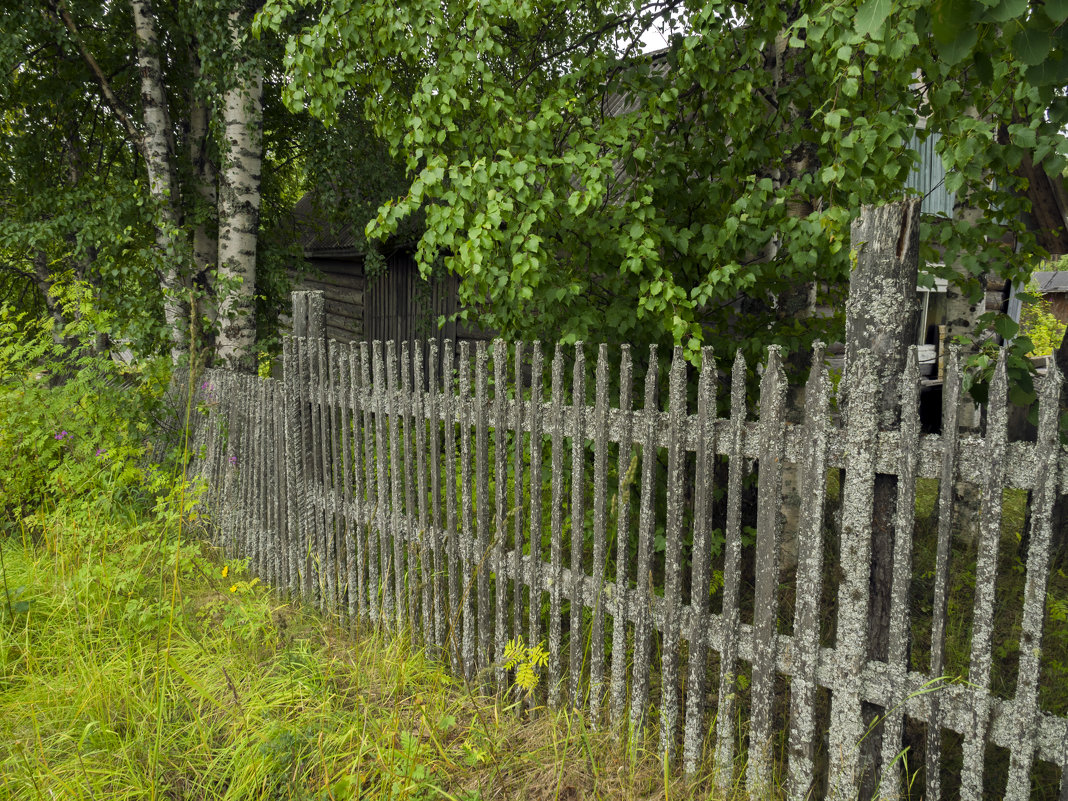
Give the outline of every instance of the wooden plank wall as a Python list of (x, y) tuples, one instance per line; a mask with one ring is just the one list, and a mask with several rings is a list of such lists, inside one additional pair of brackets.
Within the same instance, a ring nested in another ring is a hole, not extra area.
[[(962, 378), (955, 353), (947, 369), (944, 435), (921, 437), (918, 419), (919, 370), (914, 349), (901, 379), (902, 419), (895, 431), (880, 433), (876, 423), (874, 370), (867, 350), (848, 368), (848, 424), (831, 417), (831, 385), (818, 348), (808, 385), (804, 423), (788, 424), (782, 414), (786, 381), (777, 347), (763, 366), (757, 421), (748, 420), (743, 389), (748, 366), (738, 353), (730, 380), (730, 417), (717, 417), (718, 378), (710, 349), (703, 352), (704, 371), (687, 364), (679, 348), (668, 354), (667, 388), (658, 385), (657, 351), (650, 351), (641, 408), (633, 409), (630, 353), (595, 348), (587, 382), (586, 349), (525, 343), (343, 343), (323, 340), (323, 309), (314, 296), (297, 295), (294, 318), (301, 334), (285, 341), (283, 382), (210, 371), (202, 385), (193, 472), (207, 483), (205, 502), (226, 551), (247, 556), (263, 579), (349, 621), (407, 632), (468, 679), (508, 687), (500, 659), (510, 639), (549, 643), (544, 701), (578, 708), (621, 733), (656, 730), (664, 758), (692, 772), (713, 753), (724, 792), (742, 781), (753, 798), (781, 785), (789, 798), (855, 798), (867, 772), (876, 770), (881, 791), (895, 795), (906, 780), (900, 757), (906, 718), (926, 730), (924, 798), (941, 798), (946, 731), (963, 741), (961, 797), (984, 798), (984, 769), (990, 744), (1008, 751), (1006, 797), (1027, 799), (1037, 761), (1068, 774), (1068, 719), (1043, 710), (1038, 693), (1051, 553), (1051, 509), (1068, 487), (1068, 453), (1059, 442), (1057, 414), (1061, 377), (1053, 366), (1041, 383), (1037, 442), (1007, 442), (1005, 360), (997, 363), (985, 435), (958, 434), (954, 419)], [(1022, 606), (1018, 679), (1008, 696), (997, 694), (990, 681), (1003, 489), (1030, 489), (1029, 542)], [(962, 479), (983, 488), (967, 682), (945, 680), (953, 484)], [(896, 476), (899, 487), (889, 660), (866, 660), (870, 526), (875, 473)], [(918, 479), (938, 479), (941, 490), (931, 586), (930, 657), (926, 670), (910, 665), (915, 506)], [(800, 563), (790, 577), (779, 564), (781, 464), (801, 466)], [(829, 606), (825, 589), (827, 472), (844, 469), (837, 575)], [(883, 752), (869, 765), (861, 750), (865, 702), (885, 708)], [(755, 534), (744, 521), (741, 495), (754, 463), (758, 466)], [(797, 586), (791, 619), (782, 619), (786, 583)], [(719, 496), (722, 531), (709, 529), (714, 496)], [(744, 776), (735, 767), (742, 747), (748, 759)], [(833, 639), (824, 633), (826, 615), (835, 615)], [(544, 358), (550, 358), (548, 387), (542, 382)], [(458, 374), (440, 368), (458, 358)]]
[[(386, 271), (377, 276), (365, 276), (363, 258), (356, 254), (346, 257), (309, 257), (308, 262), (318, 271), (300, 279), (300, 291), (319, 291), (323, 293), (326, 338), (343, 342), (411, 342), (436, 338), (441, 342), (448, 339), (454, 342), (491, 340), (492, 334), (476, 326), (451, 319), (460, 308), (458, 300), (458, 278), (452, 274), (429, 282), (421, 277), (412, 252), (400, 250), (386, 256)], [(439, 329), (439, 323), (444, 317), (444, 323)]]

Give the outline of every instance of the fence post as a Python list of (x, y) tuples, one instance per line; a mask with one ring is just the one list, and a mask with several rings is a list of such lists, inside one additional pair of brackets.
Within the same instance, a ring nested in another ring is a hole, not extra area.
[[(908, 349), (916, 340), (920, 200), (913, 199), (876, 207), (865, 206), (851, 228), (851, 241), (857, 252), (857, 262), (851, 274), (846, 313), (846, 365), (852, 363), (861, 349), (870, 349), (875, 359), (873, 380), (877, 382), (876, 408), (879, 429), (885, 431), (897, 427), (900, 416), (899, 376), (904, 372)], [(895, 513), (898, 484), (896, 475), (876, 474), (871, 525), (871, 602), (868, 626), (867, 658), (884, 661), (888, 659)], [(875, 728), (864, 741), (864, 765), (874, 767), (881, 749), (882, 728)], [(868, 799), (875, 791), (875, 769), (865, 767), (860, 797)], [(883, 711), (880, 706), (864, 703), (865, 722), (870, 725)]]

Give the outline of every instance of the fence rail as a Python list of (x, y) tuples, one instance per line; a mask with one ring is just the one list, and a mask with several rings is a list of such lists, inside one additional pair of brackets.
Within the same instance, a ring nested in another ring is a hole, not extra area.
[[(880, 793), (894, 798), (902, 790), (902, 742), (907, 720), (924, 724), (925, 798), (939, 798), (944, 731), (962, 735), (962, 796), (982, 798), (987, 744), (1010, 750), (1005, 796), (1028, 798), (1035, 760), (1068, 767), (1068, 719), (1041, 710), (1038, 689), (1055, 500), (1068, 489), (1068, 457), (1058, 437), (1059, 375), (1053, 367), (1042, 383), (1037, 442), (1008, 442), (1005, 365), (999, 362), (990, 393), (985, 436), (957, 432), (955, 417), (962, 375), (954, 357), (947, 365), (943, 435), (921, 435), (918, 412), (920, 379), (914, 351), (901, 381), (903, 414), (891, 430), (879, 431), (873, 365), (866, 353), (849, 367), (847, 423), (832, 414), (832, 387), (819, 349), (805, 392), (804, 422), (787, 423), (785, 378), (778, 349), (772, 347), (762, 373), (758, 418), (747, 420), (744, 362), (739, 354), (729, 382), (729, 418), (716, 418), (720, 383), (709, 348), (695, 371), (676, 349), (669, 358), (666, 407), (662, 409), (657, 349), (647, 355), (641, 408), (634, 408), (634, 368), (628, 347), (612, 365), (602, 344), (590, 371), (582, 344), (571, 349), (553, 348), (548, 366), (540, 344), (466, 343), (343, 344), (299, 336), (285, 339), (282, 382), (208, 370), (197, 394), (199, 416), (192, 469), (207, 485), (205, 500), (225, 549), (250, 557), (252, 569), (277, 587), (310, 598), (324, 610), (403, 631), (449, 659), (466, 677), (508, 687), (500, 659), (510, 638), (549, 642), (548, 703), (586, 708), (592, 722), (636, 730), (656, 719), (662, 751), (692, 772), (706, 753), (714, 754), (723, 788), (736, 781), (735, 756), (746, 747), (746, 787), (757, 796), (781, 780), (789, 797), (855, 798), (866, 770), (878, 773)], [(1029, 539), (1015, 692), (1002, 698), (990, 686), (1003, 490), (1007, 488), (1030, 490)], [(968, 682), (944, 681), (955, 483), (974, 484), (981, 497)], [(869, 564), (875, 475), (895, 475), (898, 487), (888, 660), (868, 660)], [(916, 483), (937, 478), (939, 496), (928, 670), (916, 670), (910, 659)], [(800, 471), (796, 566), (782, 563), (784, 468)], [(867, 765), (863, 704), (882, 708), (882, 751)], [(831, 468), (843, 469), (839, 534), (827, 526), (827, 475)], [(315, 304), (298, 294), (294, 316), (298, 331), (315, 331)], [(756, 519), (744, 504), (755, 472)], [(787, 577), (796, 589), (791, 611), (782, 598)]]

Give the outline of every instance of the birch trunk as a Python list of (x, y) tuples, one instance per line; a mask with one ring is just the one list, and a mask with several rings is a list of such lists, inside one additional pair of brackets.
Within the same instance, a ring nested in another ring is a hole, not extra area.
[(192, 238), (193, 258), (196, 285), (201, 292), (191, 313), (199, 322), (201, 317), (207, 320), (207, 330), (213, 330), (217, 317), (217, 310), (212, 290), (212, 272), (216, 266), (218, 251), (217, 229), (215, 218), (217, 203), (217, 170), (208, 153), (210, 108), (208, 103), (198, 95), (195, 86), (200, 80), (200, 65), (196, 52), (191, 52), (190, 57), (194, 72), (194, 87), (189, 96), (190, 115), (188, 155), (193, 179), (193, 185), (198, 201)]
[(141, 97), (143, 116), (143, 129), (141, 149), (145, 159), (150, 192), (157, 202), (156, 239), (162, 262), (159, 278), (162, 290), (165, 320), (170, 331), (172, 359), (177, 359), (186, 348), (188, 316), (185, 298), (185, 284), (182, 277), (176, 252), (181, 215), (180, 191), (175, 166), (175, 145), (158, 52), (159, 44), (154, 11), (150, 0), (131, 0), (135, 27), (137, 58), (141, 79)]
[[(254, 372), (256, 368), (254, 299), (256, 287), (255, 274), (259, 217), (262, 150), (262, 73), (259, 65), (248, 62), (239, 67), (239, 75), (224, 97), (225, 148), (218, 206), (219, 212), (218, 272), (222, 289), (219, 300), (219, 333), (217, 343), (217, 354), (220, 361), (232, 370)], [(236, 38), (238, 15), (235, 11), (230, 18), (231, 34)]]

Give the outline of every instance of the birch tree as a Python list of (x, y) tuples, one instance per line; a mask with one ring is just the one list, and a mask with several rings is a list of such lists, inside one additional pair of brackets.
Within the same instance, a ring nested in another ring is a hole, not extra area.
[(162, 256), (160, 274), (165, 320), (171, 334), (172, 357), (176, 360), (187, 344), (188, 330), (188, 308), (185, 296), (188, 282), (181, 273), (181, 261), (178, 257), (178, 239), (182, 218), (181, 192), (177, 177), (176, 152), (173, 131), (160, 61), (157, 23), (151, 0), (130, 0), (133, 13), (138, 68), (141, 76), (141, 105), (143, 130), (140, 134), (139, 148), (145, 162), (150, 192), (157, 205), (156, 241)]
[[(224, 152), (219, 201), (218, 274), (222, 292), (219, 314), (218, 357), (232, 369), (252, 373), (257, 365), (254, 350), (256, 333), (254, 307), (256, 290), (256, 258), (259, 222), (263, 123), (262, 94), (263, 88), (262, 69), (256, 58), (247, 58), (240, 66), (225, 95), (223, 106)], [(242, 25), (241, 12), (233, 11), (229, 20), (231, 36), (236, 45)]]

